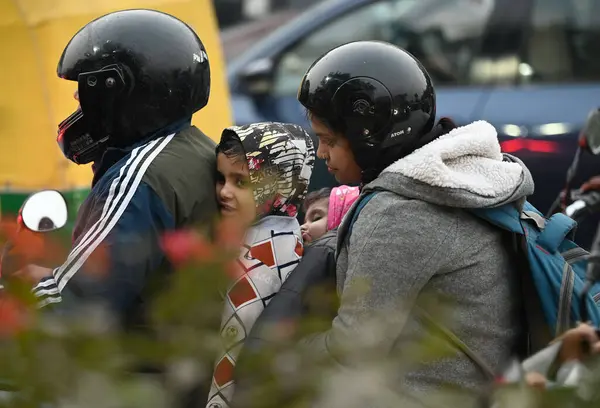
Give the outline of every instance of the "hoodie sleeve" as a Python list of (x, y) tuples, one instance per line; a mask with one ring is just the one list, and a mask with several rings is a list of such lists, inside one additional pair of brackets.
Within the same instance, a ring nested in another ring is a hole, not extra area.
[(107, 191), (105, 196), (91, 196), (91, 204), (85, 218), (80, 221), (84, 225), (74, 242), (72, 249), (65, 263), (53, 271), (53, 276), (41, 281), (34, 289), (34, 294), (39, 298), (40, 307), (52, 304), (54, 309), (70, 309), (84, 302), (93, 301), (104, 302), (121, 317), (140, 294), (145, 286), (152, 272), (158, 269), (165, 259), (159, 242), (162, 231), (174, 228), (174, 219), (156, 193), (145, 182), (141, 182), (131, 196), (114, 197)]
[(335, 265), (334, 248), (326, 243), (317, 243), (306, 247), (302, 260), (286, 280), (280, 289), (257, 319), (245, 342), (242, 353), (258, 353), (269, 345), (272, 341), (269, 337), (269, 326), (285, 323), (300, 323), (300, 319), (307, 316), (321, 318), (326, 314), (330, 320), (333, 309), (320, 304), (318, 309), (310, 304), (309, 296), (311, 290), (321, 290), (330, 295), (328, 291), (335, 287)]
[[(307, 338), (303, 343), (310, 353), (332, 358), (342, 364), (349, 363), (348, 355), (363, 356), (372, 353), (382, 356), (387, 356), (405, 325), (408, 315), (401, 310), (410, 310), (416, 299), (430, 279), (436, 274), (444, 257), (445, 247), (451, 238), (453, 227), (452, 217), (439, 217), (440, 208), (422, 201), (408, 200), (389, 192), (380, 192), (362, 210), (353, 226), (352, 235), (347, 238), (338, 260), (338, 279), (344, 279), (341, 296), (341, 305), (329, 331)], [(342, 274), (346, 268), (345, 280)]]

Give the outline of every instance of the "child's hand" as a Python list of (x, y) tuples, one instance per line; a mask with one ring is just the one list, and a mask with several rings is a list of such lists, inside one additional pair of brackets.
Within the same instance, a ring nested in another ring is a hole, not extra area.
[(600, 353), (600, 337), (597, 331), (597, 329), (587, 324), (581, 324), (576, 328), (568, 331), (558, 339), (563, 341), (559, 356), (559, 360), (561, 364), (568, 361), (575, 360), (581, 361), (590, 354), (596, 354)]
[(600, 176), (595, 176), (580, 186), (580, 190), (583, 192), (587, 192), (593, 190), (600, 190)]
[(545, 390), (548, 382), (545, 376), (537, 372), (530, 372), (525, 375), (525, 381), (527, 385), (533, 388), (541, 390)]
[(30, 264), (25, 267), (14, 274), (14, 276), (18, 277), (30, 282), (31, 284), (35, 285), (40, 282), (43, 278), (48, 277), (53, 275), (53, 269), (47, 268), (32, 264)]

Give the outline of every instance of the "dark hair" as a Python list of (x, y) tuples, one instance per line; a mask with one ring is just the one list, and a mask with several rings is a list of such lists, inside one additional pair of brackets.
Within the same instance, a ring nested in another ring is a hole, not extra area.
[(313, 191), (307, 194), (302, 207), (304, 212), (307, 212), (308, 208), (313, 204), (318, 201), (322, 199), (329, 199), (332, 189), (325, 187), (327, 188), (322, 188), (318, 190)]
[(335, 121), (329, 120), (324, 117), (317, 114), (313, 112), (307, 108), (305, 108), (305, 116), (308, 121), (310, 121), (314, 119), (320, 122), (336, 134), (345, 135), (346, 129), (342, 121)]
[(223, 153), (227, 157), (233, 159), (237, 158), (241, 159), (246, 160), (246, 153), (242, 143), (239, 137), (235, 132), (231, 131), (225, 130), (222, 135), (220, 143), (216, 146), (216, 153)]

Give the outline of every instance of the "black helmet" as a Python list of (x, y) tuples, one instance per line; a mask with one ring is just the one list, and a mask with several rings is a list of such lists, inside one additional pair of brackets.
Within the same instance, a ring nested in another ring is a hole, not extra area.
[(205, 48), (196, 33), (187, 25), (175, 17), (158, 11), (140, 9), (119, 11), (105, 15), (87, 24), (73, 37), (65, 48), (58, 64), (57, 72), (60, 78), (78, 82), (80, 108), (59, 125), (58, 142), (66, 157), (79, 164), (88, 163), (97, 159), (107, 146), (125, 147), (134, 144), (176, 121), (189, 117), (207, 104), (210, 90), (210, 70)]
[(314, 62), (305, 74), (298, 92), (298, 100), (308, 111), (336, 131), (341, 132), (348, 139), (357, 163), (364, 172), (382, 171), (382, 166), (391, 164), (384, 161), (381, 154), (392, 149), (396, 160), (421, 146), (423, 136), (429, 133), (434, 126), (436, 109), (435, 92), (430, 77), (421, 63), (406, 51), (388, 43), (376, 41), (358, 41), (345, 44), (333, 49)]

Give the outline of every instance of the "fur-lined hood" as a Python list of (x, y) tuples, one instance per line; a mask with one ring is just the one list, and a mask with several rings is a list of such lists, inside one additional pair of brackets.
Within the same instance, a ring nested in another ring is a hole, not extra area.
[(518, 200), (533, 193), (534, 185), (530, 172), (519, 159), (509, 155), (502, 155), (495, 128), (486, 121), (478, 121), (466, 126), (459, 127), (431, 142), (407, 156), (397, 161), (385, 169), (377, 179), (365, 186), (365, 190), (380, 189), (392, 191), (402, 196), (445, 206), (463, 208), (478, 208), (495, 207)]

